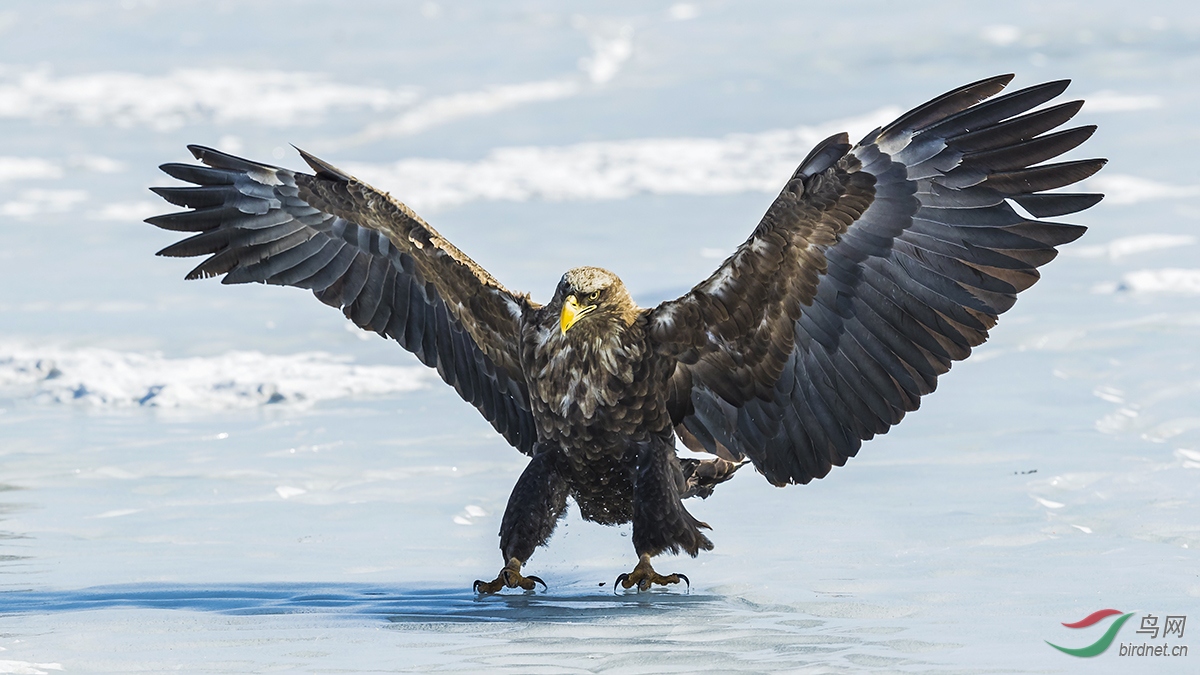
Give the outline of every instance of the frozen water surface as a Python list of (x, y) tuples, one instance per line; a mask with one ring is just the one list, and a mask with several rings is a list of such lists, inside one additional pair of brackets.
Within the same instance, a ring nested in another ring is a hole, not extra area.
[[(796, 3), (359, 3), (112, 0), (10, 3), (0, 9), (0, 650), (0, 672), (697, 672), (1197, 672), (1196, 625), (1177, 641), (1196, 652), (1184, 658), (1068, 657), (1044, 644), (1088, 645), (1100, 631), (1061, 627), (1099, 609), (1200, 618), (1200, 193), (1194, 112), (1200, 104), (1200, 15), (1186, 2), (1007, 3), (873, 3), (805, 8)], [(599, 528), (571, 514), (529, 567), (551, 585), (548, 593), (474, 598), (469, 582), (496, 574), (498, 517), (525, 460), (398, 346), (347, 329), (343, 318), (298, 290), (183, 282), (188, 264), (151, 255), (174, 238), (139, 221), (167, 208), (144, 189), (166, 181), (155, 165), (184, 159), (190, 141), (296, 166), (290, 142), (364, 175), (408, 201), (505, 283), (544, 299), (565, 268), (596, 263), (618, 271), (645, 305), (690, 288), (743, 239), (814, 139), (843, 128), (859, 132), (948, 88), (999, 72), (1018, 72), (1017, 86), (1066, 76), (1089, 102), (1078, 119), (1101, 127), (1082, 152), (1112, 159), (1091, 185), (1111, 198), (1074, 219), (1092, 230), (1055, 261), (970, 360), (955, 367), (919, 411), (821, 482), (780, 491), (747, 470), (690, 510), (713, 526), (714, 553), (658, 562), (693, 579), (693, 589), (614, 596), (611, 581), (634, 563), (628, 528)], [(1134, 619), (1118, 640), (1143, 643)]]

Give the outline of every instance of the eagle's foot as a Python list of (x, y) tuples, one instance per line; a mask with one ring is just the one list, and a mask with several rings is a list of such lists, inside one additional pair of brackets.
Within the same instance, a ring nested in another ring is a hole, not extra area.
[(490, 582), (485, 582), (481, 580), (476, 580), (473, 585), (473, 590), (477, 593), (494, 594), (505, 588), (519, 588), (529, 591), (535, 590), (537, 584), (541, 584), (545, 590), (547, 586), (543, 580), (534, 575), (524, 576), (520, 573), (522, 562), (516, 558), (511, 558), (504, 568), (500, 572), (496, 579)]
[(683, 574), (660, 575), (652, 567), (649, 555), (643, 553), (632, 572), (621, 574), (614, 583), (614, 592), (618, 584), (624, 589), (630, 589), (636, 585), (639, 591), (644, 591), (650, 589), (655, 584), (663, 585), (676, 584), (683, 580), (690, 592), (690, 580)]

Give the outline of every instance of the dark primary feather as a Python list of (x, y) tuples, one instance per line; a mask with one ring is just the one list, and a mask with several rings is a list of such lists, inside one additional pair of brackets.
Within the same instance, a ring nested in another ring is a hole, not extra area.
[(223, 283), (256, 282), (310, 288), (321, 302), (340, 308), (356, 325), (394, 339), (432, 368), (519, 450), (531, 453), (536, 435), (516, 346), (518, 318), (530, 300), (511, 293), (402, 204), (304, 152), (303, 157), (316, 172), (315, 176), (257, 163), (199, 146), (188, 147), (206, 166), (166, 163), (161, 170), (196, 187), (151, 188), (167, 201), (193, 210), (150, 218), (146, 221), (164, 229), (195, 234), (162, 250), (159, 255), (185, 257), (206, 256), (187, 278), (224, 276)]
[(736, 460), (748, 457), (773, 484), (806, 483), (856, 454), (862, 442), (888, 430), (936, 387), (936, 379), (988, 337), (988, 331), (1020, 292), (1038, 280), (1037, 268), (1056, 256), (1055, 247), (1081, 237), (1084, 227), (1027, 219), (1011, 206), (1013, 202), (1036, 218), (1067, 215), (1093, 206), (1103, 195), (1043, 192), (1071, 185), (1095, 173), (1105, 162), (1099, 159), (1043, 164), (1080, 145), (1095, 131), (1090, 125), (1052, 133), (1080, 109), (1078, 101), (1029, 112), (1064, 92), (1067, 81), (1047, 83), (993, 98), (1011, 79), (1007, 74), (965, 86), (916, 108), (851, 147), (842, 133), (820, 144), (800, 166), (750, 238), (711, 276), (684, 296), (649, 311), (650, 334), (662, 351), (680, 359), (668, 387), (668, 405), (680, 436), (688, 446)]

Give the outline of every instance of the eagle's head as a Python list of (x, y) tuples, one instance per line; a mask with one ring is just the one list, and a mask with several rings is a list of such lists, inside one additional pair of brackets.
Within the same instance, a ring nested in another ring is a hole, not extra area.
[(620, 279), (610, 271), (595, 267), (579, 267), (568, 271), (561, 279), (550, 307), (559, 309), (559, 327), (562, 335), (573, 329), (578, 331), (586, 328), (585, 332), (593, 335), (631, 326), (638, 315), (639, 310)]

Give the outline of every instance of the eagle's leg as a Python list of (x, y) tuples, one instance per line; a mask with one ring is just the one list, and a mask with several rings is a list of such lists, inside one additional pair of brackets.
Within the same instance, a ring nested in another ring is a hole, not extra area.
[(701, 550), (711, 550), (714, 544), (699, 531), (710, 527), (693, 517), (682, 505), (681, 496), (686, 484), (673, 448), (665, 443), (639, 444), (633, 508), (633, 542), (640, 561), (630, 573), (620, 575), (615, 583), (626, 589), (637, 586), (639, 590), (648, 590), (653, 584), (665, 585), (679, 583), (682, 579), (690, 588), (690, 580), (682, 574), (659, 575), (652, 567), (650, 558), (665, 552), (677, 553), (681, 550), (694, 557)]
[(535, 450), (535, 455), (519, 478), (510, 496), (500, 528), (500, 548), (506, 564), (492, 582), (475, 581), (473, 587), (476, 592), (495, 593), (507, 587), (533, 590), (536, 582), (546, 586), (540, 578), (533, 576), (521, 576), (521, 569), (536, 548), (548, 540), (565, 510), (568, 488), (566, 481), (555, 468), (558, 449), (539, 446)]
[(663, 585), (676, 584), (683, 580), (690, 590), (690, 581), (687, 576), (680, 573), (675, 573), (667, 575), (661, 575), (654, 570), (651, 564), (651, 556), (647, 554), (641, 554), (638, 563), (630, 573), (621, 573), (614, 583), (614, 591), (618, 584), (625, 589), (629, 589), (636, 585), (640, 591), (647, 590), (655, 584)]
[(541, 578), (532, 575), (522, 576), (520, 572), (523, 562), (514, 557), (502, 568), (497, 578), (490, 582), (485, 582), (481, 580), (476, 580), (473, 585), (474, 592), (491, 594), (496, 593), (506, 587), (511, 588), (521, 588), (527, 591), (534, 591), (538, 582), (546, 589), (546, 584)]

